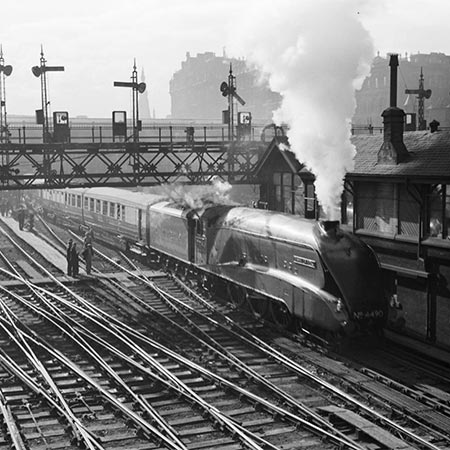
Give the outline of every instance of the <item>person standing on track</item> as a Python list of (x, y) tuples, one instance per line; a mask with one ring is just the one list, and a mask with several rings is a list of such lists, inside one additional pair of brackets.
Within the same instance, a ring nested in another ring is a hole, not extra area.
[(89, 275), (91, 273), (92, 265), (92, 260), (93, 250), (92, 245), (88, 243), (89, 244), (86, 244), (83, 250), (82, 254), (84, 258), (86, 266), (86, 273)]
[(73, 243), (72, 239), (69, 239), (67, 246), (66, 252), (67, 268), (67, 274), (68, 276), (72, 276), (72, 243)]
[(19, 229), (22, 230), (23, 230), (25, 219), (25, 210), (23, 206), (20, 206), (17, 216), (18, 217)]
[(79, 255), (77, 249), (77, 245), (75, 242), (72, 244), (71, 251), (71, 256), (72, 272), (72, 276), (74, 277), (78, 277), (79, 273)]

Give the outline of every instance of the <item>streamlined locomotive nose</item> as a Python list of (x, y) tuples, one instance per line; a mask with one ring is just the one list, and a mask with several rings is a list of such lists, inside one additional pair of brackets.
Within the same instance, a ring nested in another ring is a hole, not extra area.
[(381, 268), (372, 249), (354, 236), (340, 230), (338, 221), (324, 221), (319, 223), (318, 244), (321, 251), (321, 256), (326, 268), (330, 273), (339, 291), (351, 319), (362, 324), (372, 322), (381, 322), (385, 320), (387, 306), (384, 296)]

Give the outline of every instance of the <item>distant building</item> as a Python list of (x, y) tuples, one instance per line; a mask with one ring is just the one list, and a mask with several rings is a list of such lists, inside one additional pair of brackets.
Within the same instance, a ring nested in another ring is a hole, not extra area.
[[(424, 99), (424, 117), (428, 125), (433, 120), (440, 122), (441, 127), (450, 127), (450, 57), (442, 53), (432, 53), (428, 54), (416, 54), (399, 58), (398, 87), (397, 105), (407, 113), (415, 113), (418, 117), (418, 102), (417, 95), (404, 93), (406, 89), (418, 89), (421, 67), (423, 71), (425, 90), (431, 89), (432, 93), (430, 99)], [(388, 58), (383, 58), (378, 55), (373, 62), (370, 75), (366, 78), (361, 89), (355, 93), (357, 106), (353, 121), (353, 125), (371, 125), (375, 127), (382, 127), (381, 113), (389, 103), (389, 89), (390, 83)]]
[(182, 63), (181, 69), (175, 72), (170, 82), (171, 108), (171, 119), (187, 119), (220, 120), (222, 116), (222, 111), (227, 109), (227, 99), (222, 96), (219, 88), (221, 83), (228, 80), (228, 76), (231, 62), (236, 82), (237, 92), (246, 102), (245, 106), (239, 106), (239, 111), (247, 111), (251, 112), (253, 120), (272, 122), (272, 112), (280, 106), (281, 100), (280, 94), (274, 92), (269, 89), (267, 82), (260, 82), (260, 72), (247, 66), (246, 61), (242, 59), (229, 58), (225, 56), (220, 57), (211, 52), (201, 53), (192, 58), (188, 52), (185, 59)]

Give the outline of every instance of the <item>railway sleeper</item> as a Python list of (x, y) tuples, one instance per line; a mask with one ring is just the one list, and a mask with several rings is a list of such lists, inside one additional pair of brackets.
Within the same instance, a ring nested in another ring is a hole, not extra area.
[(413, 450), (413, 447), (389, 432), (371, 422), (352, 411), (332, 405), (331, 406), (321, 407), (318, 409), (320, 410), (329, 416), (332, 422), (341, 421), (356, 431), (360, 436), (376, 442), (389, 449), (402, 450)]

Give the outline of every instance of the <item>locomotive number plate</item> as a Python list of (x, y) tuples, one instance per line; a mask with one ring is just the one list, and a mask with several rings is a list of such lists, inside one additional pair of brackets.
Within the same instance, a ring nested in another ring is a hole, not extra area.
[(316, 269), (316, 261), (311, 259), (306, 258), (296, 255), (294, 255), (294, 263), (300, 265), (315, 269)]
[(372, 310), (374, 311), (360, 312), (353, 312), (353, 318), (357, 320), (359, 320), (371, 318), (381, 318), (384, 316), (384, 312), (381, 310)]

